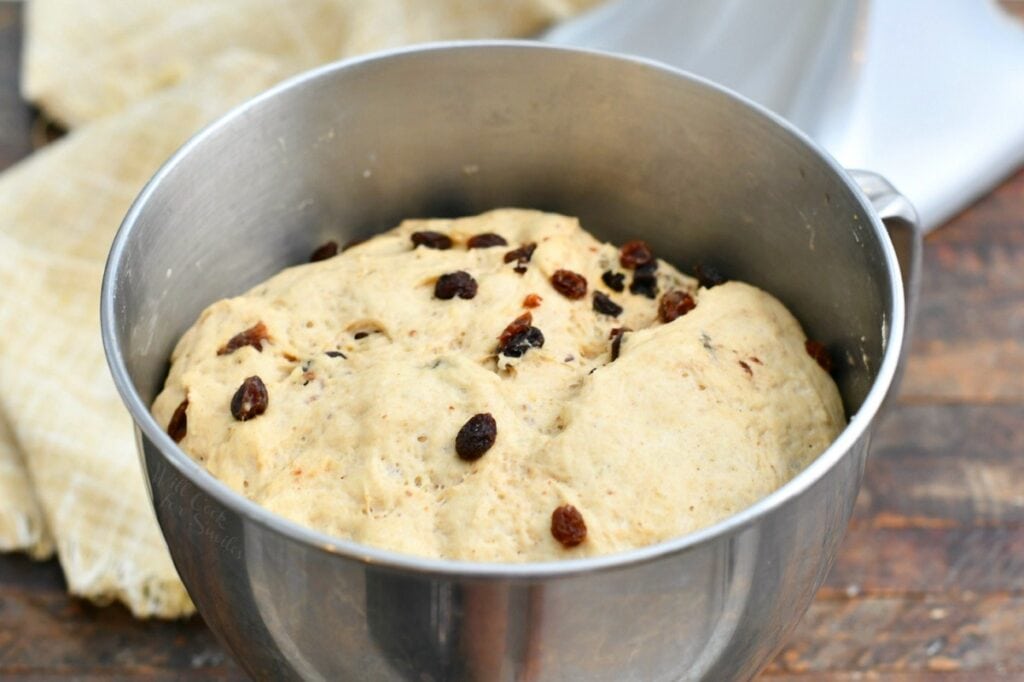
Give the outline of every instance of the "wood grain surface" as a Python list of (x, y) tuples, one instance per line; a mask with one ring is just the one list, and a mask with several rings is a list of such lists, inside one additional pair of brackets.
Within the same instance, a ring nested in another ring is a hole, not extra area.
[[(1024, 680), (1024, 172), (1020, 172), (926, 239), (922, 290), (911, 355), (899, 402), (877, 433), (854, 517), (835, 565), (823, 589), (788, 643), (761, 677), (766, 682), (885, 680), (893, 682), (964, 682), (980, 680)], [(57, 562), (34, 563), (23, 557), (0, 555), (0, 679), (41, 680), (70, 675), (82, 680), (142, 679), (233, 680), (241, 675), (198, 618), (183, 622), (139, 622), (120, 607), (97, 607), (67, 596)], [(18, 5), (0, 3), (0, 170), (12, 164), (55, 135), (17, 95), (17, 78), (21, 11)], [(1024, 2), (1005, 5), (1024, 17)]]

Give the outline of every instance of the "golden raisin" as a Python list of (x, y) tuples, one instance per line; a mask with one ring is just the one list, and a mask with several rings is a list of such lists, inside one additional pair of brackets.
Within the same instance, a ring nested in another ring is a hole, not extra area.
[(217, 355), (222, 355), (229, 354), (245, 346), (251, 346), (262, 353), (262, 341), (270, 338), (266, 327), (261, 320), (254, 326), (239, 333), (234, 336), (223, 346), (217, 351)]
[(175, 443), (179, 443), (187, 434), (187, 410), (189, 403), (187, 396), (176, 409), (173, 414), (170, 420), (167, 428), (167, 432)]
[(247, 421), (263, 414), (267, 410), (269, 399), (267, 388), (259, 376), (252, 376), (245, 379), (234, 395), (231, 402), (231, 413), (237, 421)]
[(659, 305), (658, 314), (661, 321), (665, 323), (669, 323), (691, 311), (696, 307), (696, 303), (690, 294), (677, 290), (673, 290), (663, 295)]
[(826, 373), (831, 373), (833, 368), (832, 359), (823, 343), (811, 340), (805, 341), (805, 350), (819, 365)]
[(508, 357), (521, 357), (531, 348), (538, 348), (543, 347), (545, 339), (540, 330), (532, 325), (532, 315), (528, 310), (508, 325), (499, 337), (497, 352)]
[(559, 269), (554, 272), (550, 279), (552, 286), (562, 295), (572, 300), (577, 300), (582, 298), (586, 295), (587, 289), (587, 281), (582, 275), (565, 269)]
[(587, 528), (582, 515), (574, 506), (566, 504), (555, 509), (551, 518), (551, 532), (554, 538), (566, 548), (574, 547), (580, 544), (585, 540), (587, 533)]
[(622, 340), (625, 333), (632, 330), (626, 326), (621, 328), (615, 328), (611, 330), (609, 337), (611, 340), (611, 360), (614, 361), (620, 356)]
[(625, 268), (633, 269), (651, 263), (654, 259), (653, 254), (648, 244), (642, 240), (634, 240), (624, 244), (620, 249), (620, 264)]
[(508, 252), (504, 256), (504, 262), (507, 263), (515, 262), (514, 271), (520, 274), (524, 274), (536, 248), (536, 243), (528, 243)]

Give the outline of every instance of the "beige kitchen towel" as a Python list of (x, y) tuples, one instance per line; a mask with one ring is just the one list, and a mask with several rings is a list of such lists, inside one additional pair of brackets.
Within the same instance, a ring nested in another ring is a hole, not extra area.
[(364, 52), (430, 40), (525, 36), (603, 0), (30, 0), (27, 17), (27, 35), (22, 82), (22, 93), (58, 122), (71, 127), (107, 116), (200, 70), (226, 48), (242, 48), (276, 57), (289, 72), (297, 72), (315, 65)]
[(18, 454), (9, 444), (19, 445), (56, 547), (71, 592), (102, 602), (120, 599), (137, 615), (173, 617), (190, 613), (193, 608), (174, 570), (145, 491), (130, 420), (114, 388), (102, 352), (98, 315), (101, 276), (110, 241), (132, 200), (160, 164), (195, 131), (230, 107), (265, 89), (281, 78), (283, 72), (272, 59), (232, 52), (219, 58), (202, 74), (107, 119), (83, 127), (0, 175), (0, 291), (4, 291), (0, 315), (0, 404), (14, 438), (7, 438), (0, 454)]
[(115, 392), (103, 358), (98, 327), (98, 296), (103, 263), (114, 232), (134, 196), (161, 162), (192, 133), (221, 112), (288, 75), (323, 62), (376, 49), (435, 39), (523, 36), (602, 0), (33, 0), (28, 4), (22, 91), (57, 120), (77, 131), (0, 176), (0, 282), (5, 298), (0, 310), (0, 550), (22, 549), (42, 558), (56, 546), (71, 592), (100, 602), (121, 599), (138, 615), (178, 616), (193, 609), (172, 567), (146, 496), (128, 418)]
[(20, 452), (5, 415), (0, 412), (0, 552), (24, 551), (36, 559), (48, 558), (53, 552), (52, 541)]

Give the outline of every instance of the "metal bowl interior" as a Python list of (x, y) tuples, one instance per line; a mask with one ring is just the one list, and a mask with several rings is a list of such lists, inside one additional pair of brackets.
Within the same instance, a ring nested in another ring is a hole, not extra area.
[[(442, 632), (422, 652), (392, 651), (371, 634), (373, 619), (402, 608), (366, 587), (373, 580), (411, 580), (413, 612), (420, 596), (434, 612), (427, 630), (466, 629), (474, 588), (493, 600), (530, 604), (537, 585), (595, 599), (595, 612), (650, 592), (631, 585), (630, 574), (670, 592), (681, 571), (722, 571), (686, 594), (720, 591), (702, 612), (703, 628), (688, 648), (671, 637), (679, 656), (650, 656), (653, 645), (633, 644), (645, 662), (607, 668), (609, 679), (669, 679), (700, 674), (744, 674), (758, 667), (803, 610), (827, 569), (855, 497), (870, 426), (893, 379), (902, 341), (904, 314), (899, 269), (881, 223), (841, 168), (785, 122), (745, 100), (697, 78), (646, 61), (517, 42), (441, 44), (330, 65), (291, 80), (239, 108), (199, 134), (169, 161), (138, 197), (113, 245), (105, 276), (101, 315), (104, 339), (114, 378), (140, 430), (154, 503), (177, 566), (205, 617), (256, 674), (329, 676), (353, 671), (316, 653), (326, 646), (290, 609), (265, 606), (278, 588), (291, 599), (314, 601), (307, 586), (336, 574), (339, 604), (361, 604), (347, 627), (378, 647), (360, 666), (400, 676), (415, 668), (471, 678), (533, 669), (538, 680), (567, 669), (566, 657), (545, 658), (527, 644), (507, 650), (492, 667), (466, 669), (438, 654)], [(618, 555), (541, 564), (482, 564), (421, 559), (326, 536), (274, 516), (226, 488), (178, 449), (147, 410), (162, 385), (172, 347), (208, 303), (239, 293), (306, 256), (325, 239), (345, 241), (387, 229), (406, 217), (467, 215), (502, 206), (524, 206), (579, 216), (585, 228), (609, 241), (645, 238), (660, 256), (684, 269), (703, 262), (774, 293), (793, 311), (811, 337), (823, 340), (838, 361), (836, 376), (851, 423), (829, 450), (789, 484), (734, 517), (686, 537)], [(804, 552), (806, 567), (776, 574), (773, 598), (751, 596), (767, 563), (786, 561)], [(179, 501), (199, 497), (220, 528), (212, 539)], [(607, 573), (614, 594), (599, 598), (581, 578)], [(756, 610), (761, 641), (735, 622)], [(303, 572), (304, 588), (280, 573), (291, 569)], [(246, 584), (242, 593), (225, 586), (231, 579)], [(460, 643), (462, 655), (475, 646), (467, 635)], [(444, 596), (442, 587), (459, 592), (462, 602)], [(797, 522), (797, 514), (817, 514), (820, 519)], [(778, 586), (798, 580), (791, 594)]]

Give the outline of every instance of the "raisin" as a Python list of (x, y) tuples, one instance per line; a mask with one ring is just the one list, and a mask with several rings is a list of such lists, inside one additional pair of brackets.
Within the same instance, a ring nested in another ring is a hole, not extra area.
[(716, 267), (708, 264), (698, 264), (694, 269), (696, 277), (701, 287), (709, 289), (722, 284), (726, 282), (727, 280)]
[(623, 312), (623, 308), (617, 304), (609, 297), (605, 294), (596, 290), (593, 294), (593, 309), (597, 312), (609, 316), (616, 317)]
[(560, 269), (554, 272), (550, 279), (552, 286), (561, 294), (567, 298), (574, 300), (580, 299), (584, 297), (587, 291), (587, 281), (583, 276), (568, 270)]
[(806, 352), (814, 359), (824, 371), (831, 374), (833, 366), (831, 358), (823, 343), (811, 340), (807, 340), (805, 343)]
[(555, 509), (551, 518), (551, 532), (554, 538), (566, 548), (574, 547), (580, 544), (585, 540), (587, 533), (587, 528), (581, 513), (574, 506), (566, 504)]
[(623, 327), (621, 328), (615, 328), (611, 330), (609, 337), (612, 341), (611, 346), (611, 360), (614, 361), (620, 356), (622, 340), (626, 332), (631, 331), (628, 327)]
[(658, 312), (659, 318), (662, 322), (667, 323), (671, 322), (692, 310), (696, 307), (696, 303), (690, 294), (677, 290), (672, 290), (663, 295), (659, 304)]
[(652, 299), (656, 298), (658, 290), (656, 272), (658, 263), (654, 261), (647, 264), (637, 267), (634, 272), (633, 280), (629, 288), (631, 293), (638, 295), (642, 295)]
[(752, 377), (753, 373), (752, 369), (749, 364), (740, 359), (739, 364), (742, 368), (748, 375)]
[(435, 285), (434, 296), (439, 299), (445, 300), (449, 300), (457, 296), (463, 299), (471, 299), (475, 297), (478, 287), (476, 280), (468, 273), (464, 271), (456, 271), (456, 272), (445, 274), (439, 277)]
[(316, 262), (325, 260), (334, 257), (338, 252), (338, 243), (332, 240), (325, 243), (313, 251), (308, 262)]
[(531, 348), (539, 348), (544, 346), (545, 339), (540, 329), (536, 327), (530, 327), (525, 334), (518, 338), (513, 339), (507, 348), (505, 349), (504, 354), (509, 357), (519, 357)]
[(535, 293), (531, 293), (525, 297), (522, 306), (528, 308), (535, 308), (540, 306), (543, 299), (539, 295)]
[(529, 311), (518, 317), (506, 327), (500, 336), (497, 352), (508, 357), (521, 357), (531, 348), (538, 348), (543, 347), (545, 339), (540, 330), (532, 325), (532, 316)]
[(251, 346), (262, 353), (262, 341), (269, 339), (267, 328), (261, 320), (254, 326), (239, 333), (234, 336), (223, 346), (217, 352), (217, 356), (229, 354), (245, 346)]
[(252, 376), (245, 379), (234, 395), (231, 401), (231, 412), (237, 421), (246, 421), (263, 414), (267, 409), (269, 400), (266, 386), (258, 376)]
[(510, 339), (528, 330), (532, 324), (532, 315), (529, 311), (519, 316), (505, 328), (499, 338), (499, 353), (503, 346), (507, 344)]
[(339, 351), (326, 351), (326, 356), (333, 358), (338, 358), (347, 359), (347, 356), (343, 352)]
[(520, 274), (524, 274), (536, 248), (536, 243), (528, 243), (508, 252), (504, 256), (504, 262), (507, 263), (515, 262), (514, 271)]
[(503, 246), (507, 245), (507, 241), (501, 236), (494, 233), (483, 233), (471, 237), (467, 242), (467, 248), (471, 249), (482, 248), (489, 248), (497, 246)]
[(625, 279), (625, 273), (616, 273), (611, 271), (607, 271), (602, 274), (602, 280), (611, 290), (618, 292), (623, 292), (625, 287), (624, 281)]
[(459, 458), (465, 461), (475, 461), (484, 455), (495, 443), (497, 432), (496, 421), (490, 413), (479, 413), (470, 418), (459, 431), (455, 440), (455, 449)]
[(646, 242), (641, 240), (634, 240), (623, 245), (620, 250), (620, 264), (625, 268), (632, 269), (649, 264), (654, 261), (654, 256), (650, 248)]
[(446, 250), (452, 248), (452, 242), (451, 238), (444, 234), (434, 231), (421, 231), (412, 233), (411, 238), (414, 248), (422, 245), (427, 248), (442, 250)]
[(174, 442), (178, 443), (187, 435), (187, 410), (189, 403), (187, 396), (176, 409), (173, 414), (170, 420), (167, 428), (167, 432)]

